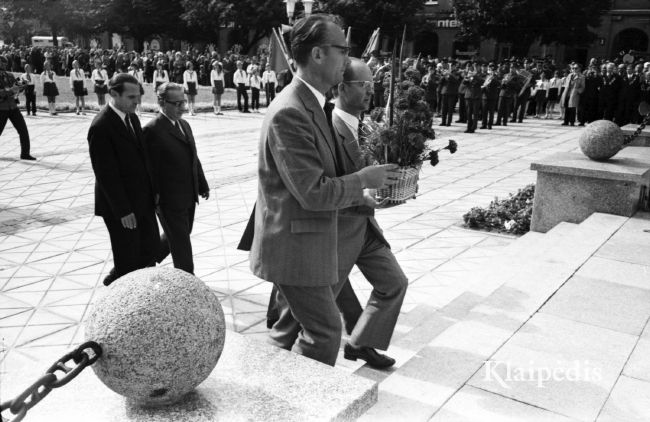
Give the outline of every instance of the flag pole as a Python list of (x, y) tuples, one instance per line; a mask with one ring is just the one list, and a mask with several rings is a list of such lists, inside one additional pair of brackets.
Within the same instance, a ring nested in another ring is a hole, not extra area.
[(399, 63), (399, 78), (401, 82), (402, 76), (402, 65), (403, 61), (404, 49), (406, 33), (406, 25), (404, 25), (400, 50)]

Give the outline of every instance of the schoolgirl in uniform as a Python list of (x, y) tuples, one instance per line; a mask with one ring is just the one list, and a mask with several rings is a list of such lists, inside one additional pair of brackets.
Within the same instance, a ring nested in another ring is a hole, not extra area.
[(69, 80), (70, 82), (70, 87), (72, 90), (75, 97), (75, 102), (76, 114), (79, 115), (81, 110), (82, 115), (86, 115), (85, 110), (85, 97), (88, 93), (85, 87), (85, 79), (86, 79), (84, 71), (79, 67), (79, 63), (76, 59), (72, 63), (73, 68), (70, 72)]
[(190, 115), (195, 116), (194, 108), (195, 102), (195, 98), (197, 94), (197, 90), (198, 78), (197, 73), (194, 69), (194, 65), (191, 61), (187, 61), (185, 66), (187, 70), (183, 71), (183, 86), (188, 99), (188, 108)]
[(95, 60), (95, 68), (91, 75), (91, 79), (94, 85), (94, 91), (97, 96), (99, 107), (106, 105), (105, 96), (108, 91), (108, 83), (109, 79), (106, 70), (102, 68), (102, 64), (100, 60)]
[(59, 92), (54, 78), (55, 74), (52, 70), (51, 63), (48, 59), (44, 64), (44, 70), (41, 75), (41, 80), (43, 87), (43, 94), (47, 99), (48, 103), (48, 107), (50, 115), (57, 115), (55, 108), (55, 104), (56, 98), (59, 94)]
[(215, 115), (224, 115), (221, 111), (221, 97), (224, 92), (224, 83), (225, 85), (223, 67), (219, 61), (216, 60), (212, 62), (212, 70), (210, 74), (210, 82), (212, 87), (213, 99), (213, 106)]

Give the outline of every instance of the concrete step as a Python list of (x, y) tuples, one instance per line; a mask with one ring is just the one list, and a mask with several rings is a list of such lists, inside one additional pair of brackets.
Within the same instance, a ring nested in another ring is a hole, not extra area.
[[(508, 254), (498, 258), (487, 268), (476, 275), (478, 280), (492, 282), (500, 280), (501, 284), (493, 292), (462, 315), (457, 314), (444, 320), (442, 312), (436, 315), (429, 332), (425, 323), (402, 339), (411, 341), (409, 345), (424, 344), (420, 350), (379, 383), (379, 401), (360, 420), (404, 420), (427, 421), (479, 371), (487, 360), (512, 337), (575, 272), (591, 256), (626, 222), (628, 218), (601, 214), (594, 214), (579, 225), (562, 223), (544, 235), (527, 234), (508, 247)], [(415, 337), (421, 335), (420, 343)]]

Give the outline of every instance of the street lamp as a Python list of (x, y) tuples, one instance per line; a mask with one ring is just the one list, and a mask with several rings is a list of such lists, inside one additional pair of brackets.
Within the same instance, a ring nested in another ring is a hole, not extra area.
[(304, 13), (306, 17), (310, 16), (312, 12), (312, 8), (313, 6), (314, 0), (284, 0), (286, 6), (287, 16), (290, 24), (294, 23), (293, 22), (293, 17), (295, 9), (296, 2), (302, 1), (304, 8)]

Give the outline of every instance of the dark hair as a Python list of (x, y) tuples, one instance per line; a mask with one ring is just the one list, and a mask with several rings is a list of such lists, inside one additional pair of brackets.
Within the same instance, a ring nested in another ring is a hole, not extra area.
[(133, 75), (126, 73), (116, 73), (109, 81), (108, 85), (109, 91), (113, 90), (117, 92), (120, 96), (124, 90), (124, 83), (130, 83), (136, 85), (140, 87), (140, 83)]
[(167, 100), (169, 92), (173, 90), (183, 91), (184, 89), (182, 85), (172, 82), (166, 82), (159, 86), (158, 90), (156, 91), (158, 100), (159, 102)]
[(330, 23), (338, 24), (337, 20), (331, 15), (325, 14), (313, 14), (308, 17), (303, 18), (297, 21), (294, 25), (290, 35), (292, 55), (297, 64), (303, 66), (307, 64), (309, 56), (313, 48), (327, 42), (327, 24)]

